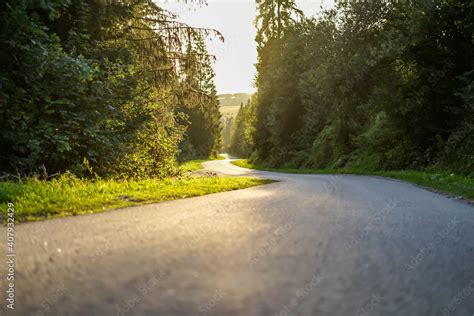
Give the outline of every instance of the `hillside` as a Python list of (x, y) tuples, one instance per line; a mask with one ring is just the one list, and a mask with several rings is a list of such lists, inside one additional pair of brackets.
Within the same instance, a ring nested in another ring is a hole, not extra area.
[(243, 102), (245, 104), (251, 96), (251, 94), (243, 93), (237, 93), (233, 94), (223, 94), (217, 95), (220, 103), (220, 110), (223, 116), (230, 117), (234, 117), (236, 116), (240, 106)]

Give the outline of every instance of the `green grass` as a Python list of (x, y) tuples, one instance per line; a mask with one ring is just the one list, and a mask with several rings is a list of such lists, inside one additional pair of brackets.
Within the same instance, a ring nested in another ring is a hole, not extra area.
[(184, 172), (192, 172), (201, 169), (203, 169), (202, 163), (208, 160), (198, 159), (200, 160), (193, 160), (182, 163), (179, 167)]
[(203, 195), (213, 193), (246, 188), (271, 182), (267, 180), (233, 177), (226, 178), (210, 177), (191, 177), (160, 180), (155, 179), (131, 180), (98, 179), (94, 180), (77, 178), (71, 175), (64, 175), (59, 178), (48, 181), (41, 181), (30, 179), (19, 182), (0, 182), (0, 202), (3, 206), (0, 215), (5, 219), (7, 209), (6, 203), (10, 202), (14, 203), (16, 218), (20, 222), (67, 216), (100, 212), (110, 209)]
[(222, 155), (218, 154), (217, 156), (209, 158), (211, 159), (209, 160), (223, 160), (225, 159)]
[(347, 174), (370, 175), (386, 177), (402, 180), (412, 183), (440, 192), (462, 197), (474, 203), (474, 178), (460, 175), (456, 175), (445, 171), (435, 172), (425, 172), (409, 170), (391, 171), (370, 171), (358, 169), (299, 169), (277, 168), (272, 168), (260, 165), (253, 164), (245, 159), (233, 161), (232, 163), (240, 167), (268, 171), (288, 173), (313, 174)]
[(223, 116), (235, 118), (240, 108), (240, 105), (237, 105), (233, 106), (220, 106), (219, 109), (221, 113)]
[(198, 170), (203, 169), (203, 167), (202, 163), (206, 161), (213, 160), (221, 160), (226, 159), (220, 155), (216, 155), (218, 156), (207, 158), (209, 159), (199, 159), (187, 161), (179, 165), (179, 168), (184, 172), (192, 172)]

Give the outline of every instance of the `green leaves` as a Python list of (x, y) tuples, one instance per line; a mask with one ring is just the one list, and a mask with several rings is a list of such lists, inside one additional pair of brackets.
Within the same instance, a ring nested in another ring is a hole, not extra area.
[[(144, 177), (149, 176), (165, 177), (176, 173), (175, 160), (184, 137), (193, 138), (191, 130), (185, 135), (186, 126), (180, 124), (178, 115), (183, 99), (183, 90), (195, 90), (208, 96), (200, 105), (200, 117), (192, 122), (194, 131), (204, 131), (195, 146), (204, 153), (216, 152), (219, 141), (219, 117), (211, 64), (202, 37), (211, 31), (190, 28), (174, 19), (174, 15), (161, 9), (151, 1), (120, 2), (53, 0), (10, 1), (0, 3), (0, 27), (2, 31), (0, 38), (0, 79), (2, 99), (0, 105), (0, 144), (6, 151), (0, 157), (0, 171), (25, 174), (38, 173), (43, 165), (50, 174), (70, 170), (86, 176), (80, 167), (85, 159), (90, 162), (94, 172), (102, 176)], [(188, 42), (200, 52), (198, 59), (182, 54), (182, 46)], [(182, 72), (184, 63), (190, 69), (202, 70), (185, 76)], [(188, 97), (187, 102), (194, 102), (193, 97)], [(205, 67), (198, 67), (197, 63), (203, 63)]]
[[(299, 23), (286, 25), (281, 33), (274, 31), (278, 18), (275, 8), (286, 1), (258, 1), (260, 12), (258, 23), (259, 62), (257, 66), (257, 80), (258, 92), (255, 122), (249, 127), (237, 120), (236, 128), (235, 153), (242, 143), (242, 129), (253, 136), (253, 151), (257, 161), (277, 166), (288, 164), (296, 166), (340, 167), (367, 163), (375, 168), (431, 168), (441, 166), (466, 173), (473, 172), (473, 139), (472, 74), (474, 55), (474, 46), (472, 40), (473, 6), (471, 2), (454, 0), (429, 2), (341, 2), (334, 10), (328, 11), (317, 18), (308, 19)], [(249, 155), (248, 149), (239, 152)]]

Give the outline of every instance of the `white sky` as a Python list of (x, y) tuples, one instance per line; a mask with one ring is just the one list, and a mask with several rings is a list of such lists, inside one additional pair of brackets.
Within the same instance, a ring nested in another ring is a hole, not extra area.
[[(208, 49), (211, 54), (215, 55), (217, 59), (214, 66), (216, 74), (215, 80), (218, 93), (235, 93), (244, 92), (251, 93), (255, 90), (253, 86), (257, 58), (255, 38), (256, 32), (253, 24), (256, 12), (254, 0), (207, 0), (207, 5), (199, 5), (195, 3), (173, 0), (154, 0), (162, 7), (179, 15), (179, 20), (195, 27), (215, 28), (222, 33), (225, 39), (224, 44), (216, 38), (208, 40)], [(314, 15), (321, 11), (320, 7), (327, 8), (334, 6), (334, 0), (297, 0), (298, 5), (308, 17)]]

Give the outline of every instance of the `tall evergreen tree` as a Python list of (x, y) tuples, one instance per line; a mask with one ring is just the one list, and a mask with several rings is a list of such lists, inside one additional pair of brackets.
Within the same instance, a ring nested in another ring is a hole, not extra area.
[(255, 143), (257, 150), (257, 156), (260, 158), (270, 155), (272, 148), (271, 140), (272, 134), (269, 129), (269, 125), (272, 124), (270, 115), (274, 90), (271, 85), (266, 85), (271, 81), (267, 79), (273, 75), (273, 71), (274, 65), (272, 60), (277, 56), (276, 52), (281, 49), (281, 40), (288, 30), (303, 17), (302, 11), (296, 7), (295, 0), (261, 0), (256, 2), (257, 8), (257, 15), (255, 23), (257, 30), (257, 36), (256, 36), (258, 56), (256, 84), (258, 91), (258, 105), (256, 111), (256, 123)]
[(183, 90), (183, 100), (184, 104), (182, 111), (187, 114), (188, 124), (186, 133), (187, 137), (182, 147), (184, 151), (183, 155), (191, 158), (215, 156), (217, 155), (221, 145), (221, 127), (219, 105), (214, 79), (215, 74), (212, 68), (212, 62), (211, 58), (207, 52), (203, 38), (199, 38), (194, 45), (189, 44), (187, 50), (187, 62), (182, 63), (185, 74)]
[(472, 120), (472, 71), (474, 65), (473, 20), (473, 3), (459, 0), (441, 1), (430, 2), (342, 2), (319, 17), (287, 25), (281, 33), (275, 25), (275, 2), (269, 1), (262, 5), (257, 25), (261, 25), (257, 38), (259, 42), (259, 57), (257, 67), (258, 104), (256, 110), (253, 157), (266, 164), (299, 167), (357, 167), (374, 169), (427, 168), (447, 168), (466, 173), (473, 173), (474, 155), (471, 144), (474, 138)]
[[(0, 119), (1, 171), (27, 174), (45, 170), (52, 173), (68, 170), (81, 174), (90, 167), (100, 175), (149, 176), (165, 176), (173, 172), (178, 146), (184, 139), (186, 126), (180, 123), (179, 109), (183, 84), (183, 63), (205, 63), (208, 56), (201, 39), (209, 34), (221, 35), (216, 31), (190, 27), (176, 20), (175, 15), (161, 8), (151, 0), (123, 1), (77, 0), (14, 1), (8, 0), (0, 3), (0, 64)], [(208, 134), (219, 134), (219, 126), (215, 122), (215, 106), (210, 106), (202, 123)], [(200, 45), (200, 59), (191, 60), (184, 49), (187, 43), (192, 46)], [(196, 72), (197, 81), (208, 84), (202, 73)], [(212, 86), (202, 87), (212, 97)], [(217, 142), (212, 138), (210, 148)], [(203, 69), (210, 70), (208, 63)]]

